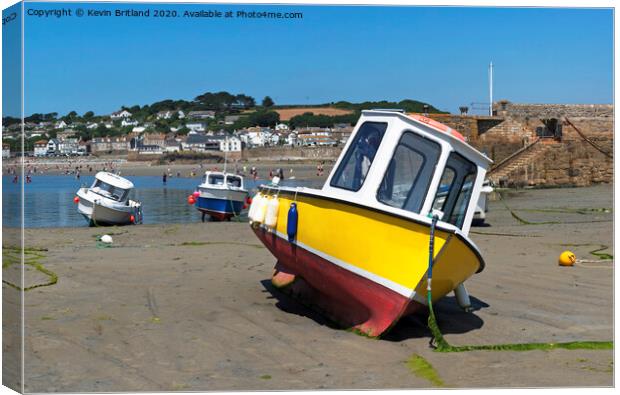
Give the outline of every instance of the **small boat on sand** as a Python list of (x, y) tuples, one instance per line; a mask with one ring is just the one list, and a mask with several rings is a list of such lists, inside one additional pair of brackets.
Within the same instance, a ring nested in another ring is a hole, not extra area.
[(432, 300), (436, 300), (454, 291), (462, 308), (469, 308), (470, 301), (463, 282), (484, 268), (484, 262), (480, 252), (468, 235), (484, 179), (491, 160), (468, 144), (458, 132), (425, 116), (393, 110), (373, 110), (364, 112), (322, 189), (281, 187), (277, 185), (262, 185), (252, 201), (249, 213), (251, 226), (256, 235), (277, 259), (272, 284), (343, 326), (372, 337), (378, 337), (398, 322), (399, 318), (426, 307), (430, 233), (434, 229)]
[(242, 176), (225, 172), (207, 171), (204, 176), (201, 184), (199, 185), (190, 202), (194, 202), (196, 207), (202, 214), (202, 220), (205, 221), (205, 214), (216, 220), (223, 221), (239, 215), (244, 207), (249, 192), (244, 187), (244, 180)]
[(90, 226), (107, 226), (137, 224), (142, 222), (142, 207), (140, 202), (129, 199), (129, 194), (134, 187), (133, 183), (126, 179), (115, 174), (107, 172), (98, 172), (95, 176), (95, 180), (91, 187), (82, 187), (77, 192), (74, 201), (78, 206), (78, 212), (86, 218)]

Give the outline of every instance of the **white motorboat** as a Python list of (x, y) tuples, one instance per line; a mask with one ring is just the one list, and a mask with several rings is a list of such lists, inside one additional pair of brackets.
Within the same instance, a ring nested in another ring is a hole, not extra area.
[(78, 190), (74, 199), (78, 206), (78, 212), (86, 218), (90, 226), (102, 226), (125, 225), (142, 223), (142, 208), (140, 202), (129, 199), (129, 195), (134, 186), (132, 182), (115, 174), (107, 172), (100, 172), (95, 175), (95, 180), (91, 187), (83, 187)]

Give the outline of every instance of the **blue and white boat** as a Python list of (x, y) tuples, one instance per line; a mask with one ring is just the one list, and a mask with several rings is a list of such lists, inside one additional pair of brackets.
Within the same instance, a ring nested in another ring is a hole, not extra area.
[(248, 196), (248, 192), (244, 187), (244, 181), (242, 176), (225, 172), (207, 171), (204, 176), (202, 183), (198, 186), (197, 190), (194, 194), (196, 208), (203, 213), (202, 220), (204, 221), (207, 214), (214, 219), (222, 221), (225, 220), (230, 220), (231, 217), (240, 215)]

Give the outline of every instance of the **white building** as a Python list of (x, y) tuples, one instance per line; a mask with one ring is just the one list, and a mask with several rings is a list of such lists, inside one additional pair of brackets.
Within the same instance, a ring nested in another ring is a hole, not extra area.
[(49, 140), (47, 144), (47, 154), (55, 154), (59, 152), (59, 145), (60, 143), (58, 139), (54, 138), (53, 138)]
[(7, 144), (3, 144), (2, 149), (2, 158), (9, 158), (10, 156), (10, 146)]
[(188, 123), (185, 125), (190, 131), (199, 132), (203, 132), (206, 130), (206, 126), (204, 123), (198, 122), (194, 122), (192, 123)]
[(55, 129), (62, 129), (67, 127), (68, 125), (63, 119), (55, 124)]
[(78, 153), (79, 146), (77, 138), (65, 138), (65, 139), (59, 141), (58, 148), (60, 154), (65, 155), (73, 155)]
[(132, 116), (132, 113), (126, 110), (122, 110), (114, 112), (113, 113), (109, 115), (111, 119), (116, 120), (126, 118), (128, 118)]
[(283, 123), (280, 123), (276, 125), (275, 128), (276, 131), (288, 131), (289, 129), (288, 125), (287, 125)]
[(241, 140), (238, 138), (234, 136), (230, 136), (220, 140), (220, 151), (227, 152), (240, 152), (241, 150)]
[(34, 143), (34, 156), (37, 157), (42, 157), (47, 155), (48, 151), (48, 141), (46, 140), (39, 140)]
[(139, 124), (137, 120), (127, 119), (129, 118), (124, 118), (121, 123), (122, 128), (123, 127), (130, 126), (136, 126)]
[(294, 146), (298, 145), (297, 133), (291, 133), (287, 136), (286, 140), (286, 144), (290, 146)]

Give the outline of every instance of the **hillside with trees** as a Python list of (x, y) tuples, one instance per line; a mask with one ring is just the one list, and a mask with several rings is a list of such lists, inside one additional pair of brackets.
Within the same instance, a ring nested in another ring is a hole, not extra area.
[[(132, 114), (131, 119), (153, 131), (164, 132), (175, 130), (177, 134), (186, 134), (190, 131), (185, 125), (189, 122), (199, 122), (188, 118), (191, 111), (213, 111), (215, 115), (212, 119), (200, 119), (209, 130), (226, 130), (230, 132), (254, 126), (273, 127), (281, 121), (277, 110), (292, 108), (307, 109), (311, 110), (295, 116), (286, 121), (291, 129), (303, 127), (331, 127), (337, 124), (355, 124), (362, 110), (377, 108), (398, 108), (410, 112), (422, 113), (426, 110), (431, 113), (443, 113), (433, 106), (419, 101), (407, 99), (398, 102), (382, 101), (370, 101), (359, 103), (343, 101), (313, 105), (277, 105), (270, 96), (264, 96), (259, 105), (254, 98), (243, 93), (235, 94), (220, 92), (206, 92), (197, 96), (192, 100), (176, 100), (168, 99), (145, 105), (121, 106), (119, 110), (127, 110)], [(80, 138), (87, 141), (95, 137), (126, 135), (133, 130), (133, 126), (122, 126), (120, 119), (111, 119), (109, 115), (97, 115), (92, 111), (88, 111), (81, 115), (75, 111), (71, 111), (65, 115), (60, 116), (57, 112), (32, 114), (25, 118), (25, 122), (33, 128), (44, 128), (48, 137), (55, 137), (56, 131), (53, 125), (58, 122), (63, 121), (76, 131)], [(348, 110), (348, 113), (337, 115), (314, 114), (311, 108), (327, 108)], [(10, 117), (3, 117), (3, 126), (15, 132), (19, 129), (20, 118)], [(173, 112), (171, 116), (165, 118), (157, 115), (167, 111)], [(179, 115), (181, 110), (185, 117)]]

